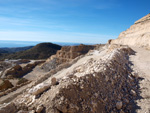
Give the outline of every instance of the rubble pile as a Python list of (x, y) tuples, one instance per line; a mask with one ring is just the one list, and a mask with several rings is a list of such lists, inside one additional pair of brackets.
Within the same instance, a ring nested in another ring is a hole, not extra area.
[(137, 85), (138, 81), (138, 77), (133, 73), (131, 68), (131, 64), (128, 59), (129, 55), (134, 54), (134, 51), (126, 46), (113, 45), (109, 46), (105, 46), (105, 48), (100, 50), (94, 50), (77, 60), (83, 59), (90, 58), (78, 66), (75, 61), (71, 66), (75, 65), (72, 71), (70, 71), (64, 76), (59, 76), (64, 73), (65, 69), (61, 71), (50, 76), (39, 83), (29, 88), (22, 94), (12, 101), (9, 106), (3, 105), (0, 107), (0, 111), (5, 110), (9, 112), (6, 108), (13, 104), (14, 111), (19, 113), (22, 112), (28, 112), (39, 113), (43, 112), (50, 113), (105, 113), (121, 113), (132, 112), (133, 102), (138, 96), (138, 87)]
[(128, 60), (128, 55), (135, 53), (128, 47), (127, 48), (123, 48), (115, 49), (99, 60), (95, 60), (91, 59), (84, 64), (76, 68), (75, 69), (73, 73), (66, 79), (64, 79), (59, 83), (65, 84), (62, 82), (66, 82), (64, 87), (62, 87), (59, 91), (59, 92), (53, 100), (54, 100), (54, 109), (58, 110), (61, 113), (81, 113), (93, 112), (98, 113), (109, 112), (114, 112), (114, 113), (118, 112), (124, 113), (133, 111), (132, 110), (132, 101), (136, 98), (137, 94), (136, 92), (138, 88), (136, 82), (137, 84), (138, 80), (132, 73), (132, 71), (130, 68), (130, 63)]

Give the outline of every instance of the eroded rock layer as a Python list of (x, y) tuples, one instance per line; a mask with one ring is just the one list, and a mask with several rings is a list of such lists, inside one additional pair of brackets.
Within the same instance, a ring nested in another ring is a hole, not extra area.
[[(64, 46), (61, 48), (62, 49), (57, 51), (56, 55), (51, 56), (45, 63), (41, 66), (44, 70), (49, 71), (52, 69), (56, 68), (58, 65), (69, 62), (77, 57), (81, 55), (83, 55), (87, 53), (88, 53), (88, 51), (93, 49), (97, 46), (91, 45), (85, 45), (81, 44), (77, 46)], [(102, 44), (101, 46), (103, 46)]]
[(128, 29), (127, 30), (122, 32), (119, 36), (118, 39), (114, 40), (111, 41), (112, 44), (120, 44), (125, 45), (136, 46), (150, 48), (150, 14), (149, 14), (145, 16), (134, 23), (134, 25), (133, 25)]

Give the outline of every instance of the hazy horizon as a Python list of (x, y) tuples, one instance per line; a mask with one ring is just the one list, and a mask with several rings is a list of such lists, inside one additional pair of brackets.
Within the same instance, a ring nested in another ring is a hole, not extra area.
[(0, 48), (8, 48), (23, 47), (30, 46), (34, 46), (40, 43), (52, 43), (57, 44), (63, 46), (70, 46), (82, 44), (91, 45), (96, 43), (81, 43), (67, 42), (54, 42), (46, 41), (48, 42), (36, 41), (19, 41), (15, 40), (17, 41), (11, 40), (0, 40)]
[(137, 20), (150, 13), (150, 6), (149, 8), (150, 0), (134, 1), (128, 0), (124, 1), (114, 0), (63, 0), (60, 1), (56, 0), (7, 0), (0, 0), (0, 40), (11, 40), (26, 41), (59, 42), (87, 43), (106, 43), (109, 39), (113, 39), (117, 38), (120, 33), (130, 27)]

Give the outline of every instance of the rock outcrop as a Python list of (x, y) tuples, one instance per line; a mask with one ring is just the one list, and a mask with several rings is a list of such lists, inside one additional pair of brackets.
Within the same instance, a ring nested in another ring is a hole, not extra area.
[(111, 41), (111, 44), (119, 44), (132, 46), (136, 46), (150, 48), (150, 14), (149, 14), (144, 17), (135, 22), (134, 25), (133, 25), (128, 29), (127, 30), (122, 32), (119, 36), (118, 39), (114, 40)]
[(51, 56), (46, 62), (47, 63), (45, 63), (41, 66), (44, 70), (49, 71), (52, 69), (56, 68), (57, 66), (64, 63), (69, 62), (79, 56), (82, 55), (86, 54), (88, 51), (93, 49), (97, 46), (91, 45), (84, 45), (82, 44), (78, 46), (63, 46), (60, 51), (59, 49), (56, 54), (56, 55)]
[(85, 45), (82, 44), (78, 46), (66, 46), (62, 47), (62, 49), (58, 51), (57, 52), (56, 57), (62, 59), (62, 63), (63, 62), (69, 61), (81, 55), (84, 55), (85, 54), (90, 50), (94, 49), (95, 46)]

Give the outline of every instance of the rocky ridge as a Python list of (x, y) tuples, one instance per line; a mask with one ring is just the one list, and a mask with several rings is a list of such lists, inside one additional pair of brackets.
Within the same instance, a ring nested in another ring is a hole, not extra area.
[(0, 56), (0, 60), (11, 59), (22, 59), (37, 60), (46, 59), (50, 57), (52, 55), (56, 54), (57, 50), (60, 50), (61, 48), (61, 46), (56, 44), (50, 43), (40, 43), (35, 46), (29, 49), (22, 51), (20, 51), (12, 53), (5, 54), (5, 53), (1, 55)]
[(105, 46), (103, 49), (99, 49), (91, 51), (87, 54), (85, 56), (81, 57), (69, 67), (65, 69), (65, 68), (53, 74), (46, 79), (36, 84), (29, 88), (22, 94), (15, 99), (9, 104), (5, 104), (0, 106), (0, 112), (5, 111), (9, 113), (9, 110), (7, 110), (9, 107), (14, 108), (11, 112), (19, 112), (23, 111), (34, 112), (41, 113), (39, 112), (56, 113), (80, 113), (80, 112), (84, 113), (91, 112), (101, 113), (110, 112), (119, 112), (123, 113), (126, 112), (132, 112), (132, 104), (138, 94), (138, 88), (137, 84), (138, 82), (138, 78), (136, 74), (132, 72), (131, 65), (128, 59), (128, 55), (134, 54), (134, 51), (126, 46), (113, 45), (109, 46)]
[(130, 28), (125, 31), (124, 31), (121, 33), (120, 34), (118, 38), (119, 39), (112, 40), (111, 43), (114, 44), (119, 44), (132, 46), (143, 47), (150, 48), (150, 14), (149, 14), (145, 16), (134, 23)]
[[(85, 55), (88, 51), (93, 49), (97, 46), (91, 45), (85, 45), (81, 44), (77, 46), (63, 46), (60, 51), (59, 49), (56, 54), (57, 55), (53, 55), (48, 59), (47, 60), (47, 61), (40, 67), (46, 71), (50, 71), (52, 69), (56, 68), (58, 65), (72, 61), (72, 60), (81, 55)], [(102, 44), (101, 46), (103, 46)]]

